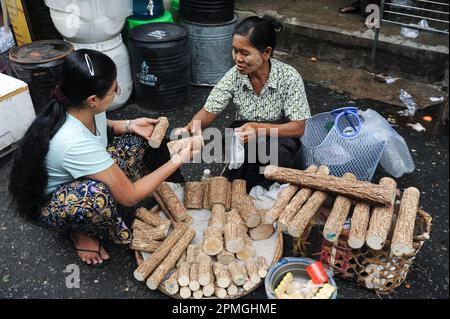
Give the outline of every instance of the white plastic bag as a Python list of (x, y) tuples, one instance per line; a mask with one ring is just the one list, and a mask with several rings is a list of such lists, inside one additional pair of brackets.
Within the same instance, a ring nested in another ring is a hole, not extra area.
[(0, 53), (4, 53), (5, 52), (14, 46), (15, 44), (13, 36), (11, 30), (6, 30), (6, 28), (4, 27), (0, 27)]
[(236, 131), (233, 135), (231, 148), (231, 152), (229, 168), (230, 170), (235, 169), (239, 169), (243, 164), (245, 160), (245, 151), (244, 144), (243, 140), (238, 137), (238, 133)]
[(398, 134), (390, 125), (386, 119), (374, 110), (369, 109), (360, 113), (364, 121), (364, 125), (371, 134), (376, 138), (387, 143), (380, 160), (380, 163), (387, 173), (397, 178), (401, 177), (406, 173), (411, 173), (416, 169), (408, 147), (403, 137)]

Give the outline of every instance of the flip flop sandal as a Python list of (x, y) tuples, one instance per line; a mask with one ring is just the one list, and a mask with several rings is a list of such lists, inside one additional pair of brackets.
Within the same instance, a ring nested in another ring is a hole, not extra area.
[[(78, 256), (81, 262), (90, 268), (98, 269), (102, 268), (106, 266), (110, 263), (111, 259), (111, 256), (109, 259), (105, 260), (103, 258), (103, 262), (100, 264), (92, 264), (94, 263), (89, 264), (84, 261)], [(88, 252), (97, 253), (100, 257), (101, 259), (101, 248), (103, 248), (106, 250), (102, 245), (100, 241), (99, 242), (99, 246), (97, 251), (93, 250), (81, 249), (76, 247), (74, 242), (73, 241), (72, 236), (70, 236), (72, 240), (72, 242), (77, 252)]]

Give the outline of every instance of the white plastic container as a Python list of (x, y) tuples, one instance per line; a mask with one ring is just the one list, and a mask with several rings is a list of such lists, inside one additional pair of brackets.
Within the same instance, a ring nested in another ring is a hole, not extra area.
[(125, 24), (127, 17), (131, 15), (133, 11), (132, 0), (45, 0), (46, 5), (50, 8), (50, 13), (54, 24), (59, 33), (70, 42), (85, 43), (91, 43), (107, 41), (117, 36), (122, 30)]
[(125, 105), (131, 96), (133, 88), (133, 82), (131, 72), (131, 67), (129, 54), (127, 48), (123, 42), (121, 35), (120, 35), (113, 39), (103, 42), (91, 44), (72, 43), (75, 49), (90, 49), (99, 51), (109, 56), (115, 63), (117, 67), (117, 80), (121, 90), (121, 94), (116, 96), (111, 106), (107, 111), (113, 111)]
[(33, 105), (27, 84), (22, 81), (4, 74), (0, 73), (0, 154), (0, 158), (14, 150), (14, 144), (22, 139), (32, 122), (36, 117)]

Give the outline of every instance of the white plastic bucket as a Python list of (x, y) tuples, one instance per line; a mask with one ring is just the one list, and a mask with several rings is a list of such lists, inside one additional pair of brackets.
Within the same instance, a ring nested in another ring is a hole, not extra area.
[(127, 17), (132, 14), (132, 2), (127, 0), (114, 0), (110, 1), (100, 0), (45, 0), (46, 4), (50, 9), (50, 14), (55, 27), (62, 36), (70, 42), (83, 43), (93, 43), (107, 41), (117, 36), (122, 30), (125, 24)]
[(131, 96), (133, 88), (133, 84), (131, 72), (131, 67), (129, 54), (127, 48), (123, 42), (120, 34), (118, 37), (108, 41), (96, 44), (92, 44), (72, 43), (75, 49), (90, 49), (99, 51), (110, 57), (115, 63), (117, 67), (117, 80), (121, 90), (121, 95), (116, 95), (114, 100), (108, 111), (113, 111), (125, 105)]

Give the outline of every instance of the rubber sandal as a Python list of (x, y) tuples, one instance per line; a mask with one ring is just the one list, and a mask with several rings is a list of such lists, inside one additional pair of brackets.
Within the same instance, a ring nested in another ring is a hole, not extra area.
[[(109, 259), (105, 260), (104, 258), (103, 261), (101, 264), (89, 264), (82, 260), (80, 256), (77, 255), (81, 262), (90, 268), (98, 269), (102, 268), (106, 266), (110, 263), (111, 259), (111, 255)], [(77, 248), (73, 240), (72, 235), (71, 234), (71, 240), (77, 252), (88, 252), (97, 253), (100, 257), (101, 259), (101, 248), (105, 249), (106, 250), (102, 245), (100, 241), (99, 242), (99, 246), (97, 251), (93, 250), (83, 249)]]

